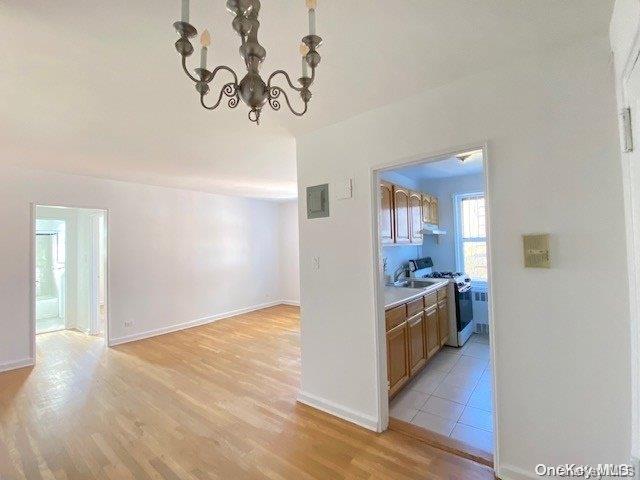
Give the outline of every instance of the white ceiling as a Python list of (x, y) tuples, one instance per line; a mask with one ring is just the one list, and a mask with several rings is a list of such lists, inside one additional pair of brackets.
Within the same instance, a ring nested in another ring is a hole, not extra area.
[[(500, 65), (520, 56), (553, 48), (594, 35), (606, 34), (613, 0), (319, 0), (318, 31), (326, 40), (320, 51), (323, 56), (308, 117), (301, 119), (281, 112), (264, 111), (260, 127), (248, 122), (246, 106), (212, 112), (202, 111), (192, 84), (183, 76), (173, 44), (177, 38), (172, 24), (179, 16), (180, 0), (66, 0), (60, 3), (37, 0), (8, 0), (0, 5), (0, 27), (5, 45), (0, 54), (0, 141), (3, 145), (1, 163), (207, 191), (270, 198), (283, 198), (296, 196), (295, 136), (473, 73)], [(284, 67), (297, 75), (299, 69), (298, 44), (307, 26), (304, 0), (263, 0), (262, 5), (260, 38), (268, 53), (263, 69), (265, 73)], [(225, 12), (224, 1), (192, 0), (192, 22), (200, 29), (207, 26), (214, 37), (209, 60), (228, 64), (241, 73), (238, 40), (230, 26), (232, 17)]]
[(470, 156), (462, 163), (459, 158), (455, 156), (446, 157), (415, 165), (395, 169), (392, 171), (418, 182), (425, 180), (436, 179), (440, 179), (479, 174), (483, 172), (483, 159), (482, 152), (480, 151)]

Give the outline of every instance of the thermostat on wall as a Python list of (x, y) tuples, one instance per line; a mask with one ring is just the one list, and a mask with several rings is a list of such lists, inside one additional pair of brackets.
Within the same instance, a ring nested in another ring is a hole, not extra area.
[(525, 268), (550, 268), (550, 261), (549, 234), (535, 234), (531, 235), (523, 235), (524, 259)]

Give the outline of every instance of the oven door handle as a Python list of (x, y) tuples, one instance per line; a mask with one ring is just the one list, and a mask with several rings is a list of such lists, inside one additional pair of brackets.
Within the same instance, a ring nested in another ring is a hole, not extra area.
[(464, 293), (472, 289), (472, 287), (470, 284), (461, 288), (457, 287), (459, 293)]

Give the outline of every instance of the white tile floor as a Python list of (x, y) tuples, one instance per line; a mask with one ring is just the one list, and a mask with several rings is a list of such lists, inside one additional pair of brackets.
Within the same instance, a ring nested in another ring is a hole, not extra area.
[(488, 336), (474, 334), (462, 348), (445, 347), (430, 360), (422, 372), (405, 387), (390, 403), (390, 416), (464, 442), (491, 453), (493, 452), (493, 416), (491, 371)]

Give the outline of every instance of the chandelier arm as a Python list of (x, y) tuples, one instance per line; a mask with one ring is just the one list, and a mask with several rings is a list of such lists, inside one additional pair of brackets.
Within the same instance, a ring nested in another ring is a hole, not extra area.
[(279, 87), (276, 86), (269, 89), (269, 103), (272, 108), (277, 111), (282, 107), (278, 99), (282, 93), (284, 97), (287, 105), (289, 109), (294, 115), (299, 116), (303, 116), (307, 112), (308, 106), (308, 102), (304, 102), (304, 108), (301, 112), (297, 112), (293, 107), (286, 92)]
[(233, 83), (237, 85), (238, 83), (238, 79), (237, 75), (234, 70), (227, 66), (223, 65), (217, 67), (210, 73), (205, 81), (207, 82), (205, 83), (211, 83), (214, 79), (218, 72), (222, 70), (228, 71), (233, 77), (234, 81)]
[[(292, 89), (300, 92), (304, 89), (301, 87), (296, 87), (292, 82), (287, 72), (283, 70), (275, 70), (269, 77), (267, 83), (267, 84), (270, 91), (272, 87), (271, 84), (272, 79), (277, 75), (280, 74), (284, 76), (287, 82)], [(280, 88), (278, 87), (273, 87), (276, 88)]]
[(192, 81), (196, 83), (200, 81), (200, 80), (193, 76), (189, 71), (186, 63), (186, 59), (187, 57), (183, 55), (182, 58), (182, 65), (183, 69), (186, 74)]
[(200, 94), (200, 102), (203, 107), (208, 110), (215, 110), (221, 103), (224, 96), (231, 97), (227, 104), (231, 108), (235, 108), (238, 104), (239, 101), (237, 84), (232, 82), (231, 82), (224, 85), (221, 90), (217, 102), (212, 106), (207, 106), (204, 101), (205, 94)]
[[(174, 26), (180, 37), (174, 45), (181, 58), (181, 63), (184, 73), (195, 85), (195, 89), (200, 96), (201, 106), (208, 110), (218, 109), (224, 99), (231, 109), (237, 107), (241, 99), (250, 109), (249, 118), (252, 122), (259, 123), (262, 108), (267, 101), (273, 110), (279, 110), (285, 102), (291, 113), (301, 117), (308, 111), (308, 105), (312, 97), (310, 88), (314, 83), (316, 74), (315, 70), (322, 59), (316, 48), (322, 44), (322, 38), (315, 34), (315, 23), (311, 6), (315, 6), (316, 0), (307, 0), (307, 5), (310, 9), (310, 34), (302, 38), (301, 54), (303, 54), (302, 77), (293, 79), (285, 70), (276, 70), (268, 78), (266, 82), (260, 72), (260, 68), (266, 57), (266, 49), (259, 43), (258, 32), (260, 25), (258, 18), (261, 7), (261, 0), (227, 0), (227, 9), (235, 15), (231, 26), (240, 37), (241, 43), (239, 54), (244, 60), (247, 71), (239, 81), (238, 75), (232, 68), (225, 65), (216, 66), (211, 72), (206, 67), (207, 48), (210, 44), (210, 36), (206, 30), (202, 37), (201, 67), (190, 71), (186, 59), (194, 53), (194, 47), (189, 39), (197, 36), (198, 32), (188, 21), (175, 21)], [(211, 90), (210, 86), (221, 71), (226, 71), (232, 76), (227, 83), (222, 82), (222, 87), (214, 104), (207, 106), (204, 98)], [(305, 108), (298, 111), (293, 107), (289, 95), (297, 91)], [(182, 0), (183, 19), (188, 19), (188, 0)], [(284, 82), (277, 82), (277, 75), (284, 76)], [(308, 67), (312, 70), (309, 76)], [(279, 98), (282, 94), (284, 101)]]

